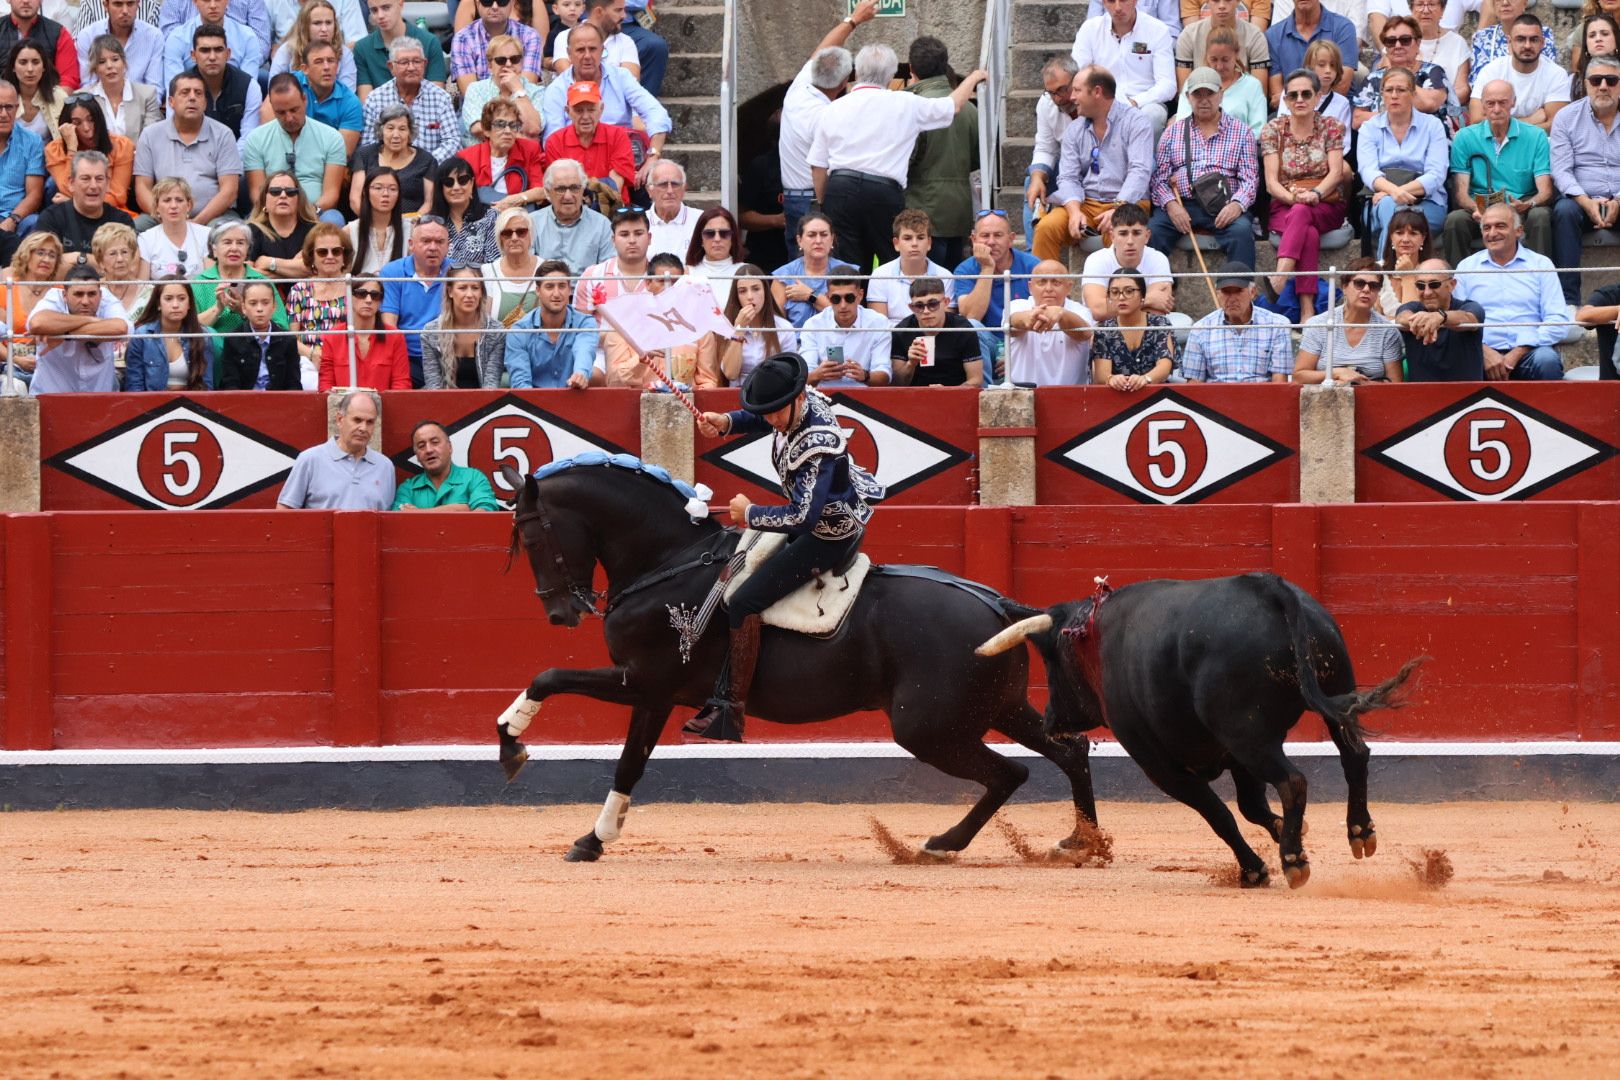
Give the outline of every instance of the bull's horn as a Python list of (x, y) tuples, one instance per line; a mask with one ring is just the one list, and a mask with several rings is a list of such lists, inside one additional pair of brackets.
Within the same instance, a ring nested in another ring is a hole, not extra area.
[(1023, 642), (1030, 634), (1050, 630), (1053, 621), (1049, 614), (1043, 613), (1023, 620), (1008, 627), (979, 646), (975, 651), (978, 656), (989, 656), (999, 654)]

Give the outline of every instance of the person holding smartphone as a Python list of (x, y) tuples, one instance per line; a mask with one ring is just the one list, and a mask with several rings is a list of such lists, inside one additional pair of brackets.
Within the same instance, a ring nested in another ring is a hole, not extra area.
[(830, 306), (809, 318), (800, 331), (800, 351), (807, 362), (809, 383), (823, 389), (889, 385), (893, 380), (890, 322), (886, 316), (864, 306), (864, 284), (860, 278), (831, 278), (826, 288)]

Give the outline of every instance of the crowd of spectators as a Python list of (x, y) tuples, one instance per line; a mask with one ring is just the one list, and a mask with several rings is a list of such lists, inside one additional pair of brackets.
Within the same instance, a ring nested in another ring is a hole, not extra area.
[[(118, 389), (324, 389), (354, 383), (380, 388), (658, 387), (663, 372), (692, 387), (732, 386), (777, 349), (801, 350), (817, 386), (1103, 384), (1127, 393), (1164, 381), (1365, 381), (1563, 377), (1557, 346), (1572, 318), (1595, 324), (1610, 305), (1579, 304), (1581, 235), (1620, 222), (1620, 26), (1594, 7), (1560, 67), (1557, 43), (1520, 0), (1494, 0), (1469, 43), (1440, 0), (1375, 13), (1345, 0), (1296, 0), (1286, 11), (1225, 0), (1094, 0), (1069, 53), (1044, 65), (1021, 248), (1006, 210), (974, 210), (979, 70), (959, 77), (936, 37), (910, 42), (904, 79), (892, 46), (845, 47), (876, 10), (868, 0), (828, 32), (790, 82), (772, 151), (747, 167), (737, 207), (689, 205), (686, 168), (664, 154), (673, 119), (659, 98), (668, 48), (634, 0), (462, 0), (450, 44), (403, 20), (401, 1), (307, 0), (298, 8), (252, 0), (117, 0), (74, 32), (40, 15), (37, 0), (15, 0), (0, 24), (0, 261), (7, 262), (13, 369), (36, 393)], [(598, 317), (599, 306), (626, 292), (659, 292), (682, 275), (706, 281), (737, 333), (645, 357)], [(1205, 281), (1215, 310), (1195, 323), (1180, 314), (1168, 256), (1194, 243), (1219, 252)], [(1324, 239), (1349, 227), (1364, 243), (1326, 311), (1320, 274)], [(1256, 245), (1270, 231), (1277, 246), (1276, 275), (1256, 274)]]

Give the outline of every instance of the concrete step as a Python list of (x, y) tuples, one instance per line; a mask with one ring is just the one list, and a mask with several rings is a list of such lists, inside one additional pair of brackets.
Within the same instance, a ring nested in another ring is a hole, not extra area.
[(1044, 95), (1044, 90), (1038, 89), (1016, 89), (1007, 95), (1003, 132), (1005, 137), (1024, 138), (1033, 138), (1036, 128), (1036, 108), (1039, 101)]
[(720, 110), (718, 96), (681, 98), (665, 96), (660, 100), (671, 115), (673, 126), (672, 135), (686, 142), (719, 144), (720, 136)]
[(654, 29), (669, 42), (671, 54), (717, 53), (721, 50), (724, 19), (724, 7), (712, 4), (687, 6), (671, 9), (659, 4), (660, 15)]
[(721, 57), (719, 53), (690, 53), (677, 55), (672, 50), (662, 90), (665, 96), (680, 98), (689, 97), (708, 97), (718, 94), (721, 83)]
[(1011, 40), (1014, 44), (1060, 42), (1066, 48), (1071, 47), (1075, 35), (1086, 17), (1090, 0), (1023, 0), (1014, 4), (1012, 11)]
[(1014, 44), (1009, 51), (1008, 77), (1012, 87), (1022, 89), (1026, 88), (1037, 89), (1041, 87), (1041, 68), (1054, 55), (1068, 52), (1072, 46), (1066, 43)]
[[(722, 187), (720, 172), (720, 148), (718, 144), (691, 143), (669, 143), (665, 148), (665, 156), (681, 164), (687, 170), (689, 191), (709, 190), (718, 191)], [(673, 134), (679, 137), (684, 137), (678, 127)]]
[(1009, 138), (1003, 139), (1000, 149), (999, 166), (1001, 177), (1010, 180), (1017, 177), (1020, 183), (1031, 162), (1033, 151), (1033, 138)]

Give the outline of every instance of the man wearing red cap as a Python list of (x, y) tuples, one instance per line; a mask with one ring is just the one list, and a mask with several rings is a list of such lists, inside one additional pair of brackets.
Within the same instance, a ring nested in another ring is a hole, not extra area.
[(574, 82), (567, 90), (567, 106), (571, 124), (558, 130), (544, 141), (543, 160), (545, 168), (558, 159), (567, 158), (579, 161), (589, 177), (610, 183), (624, 198), (627, 194), (627, 181), (636, 173), (629, 134), (624, 127), (600, 122), (603, 110), (600, 88), (595, 81)]

